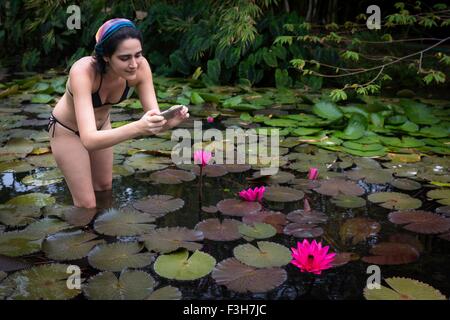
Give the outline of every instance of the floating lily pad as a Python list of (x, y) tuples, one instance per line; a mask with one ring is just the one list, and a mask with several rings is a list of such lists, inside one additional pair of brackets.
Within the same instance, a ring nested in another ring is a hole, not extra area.
[(217, 203), (217, 207), (220, 212), (225, 215), (238, 216), (243, 216), (249, 214), (255, 213), (261, 210), (262, 206), (257, 202), (253, 202), (245, 201), (234, 199), (224, 199)]
[(214, 213), (218, 212), (218, 210), (216, 206), (202, 206), (201, 210), (204, 212), (209, 213)]
[(149, 178), (157, 183), (168, 184), (180, 184), (180, 183), (194, 180), (196, 178), (195, 175), (190, 172), (182, 170), (169, 169), (165, 169), (165, 170), (152, 173)]
[(36, 167), (41, 167), (46, 168), (57, 167), (57, 165), (54, 157), (53, 154), (49, 153), (48, 154), (36, 155), (28, 156), (25, 160), (32, 165)]
[(47, 236), (61, 231), (67, 229), (72, 228), (72, 226), (65, 222), (55, 218), (46, 217), (44, 218), (32, 223), (25, 228), (25, 231), (32, 233), (42, 238)]
[(262, 176), (260, 172), (255, 172), (250, 180), (254, 181), (255, 180), (261, 180), (267, 183), (268, 184), (280, 184), (287, 183), (295, 179), (295, 175), (292, 174), (288, 172), (283, 171), (279, 171), (277, 174), (273, 175), (268, 175), (270, 176), (263, 175)]
[(257, 222), (250, 225), (244, 224), (239, 225), (239, 231), (243, 236), (249, 240), (252, 239), (262, 239), (269, 238), (275, 235), (276, 235), (277, 231), (272, 225), (264, 223), (259, 223)]
[(341, 194), (346, 195), (359, 196), (365, 193), (364, 189), (353, 182), (342, 179), (329, 179), (331, 180), (320, 181), (321, 185), (313, 190), (321, 194), (335, 197)]
[(186, 249), (172, 254), (160, 255), (154, 263), (154, 269), (157, 274), (165, 278), (177, 280), (195, 280), (203, 277), (209, 274), (213, 269), (216, 264), (216, 260), (208, 254), (197, 250), (189, 257), (189, 253)]
[(385, 281), (391, 288), (389, 288), (381, 285), (379, 289), (370, 289), (366, 287), (364, 290), (364, 297), (368, 300), (448, 300), (440, 291), (425, 283), (412, 279), (400, 277), (393, 277), (391, 278), (386, 278)]
[[(10, 272), (24, 269), (29, 268), (32, 266), (31, 264), (22, 259), (10, 257), (4, 255), (0, 255), (0, 283), (2, 279), (6, 277), (6, 272), (2, 278), (2, 276), (4, 271)], [(1, 295), (1, 288), (0, 290), (0, 297)]]
[(351, 252), (339, 252), (341, 253), (336, 253), (336, 254), (332, 262), (331, 263), (333, 267), (338, 267), (344, 265), (353, 260), (357, 260), (358, 258), (359, 257), (355, 254)]
[(232, 241), (241, 238), (241, 234), (239, 233), (238, 226), (242, 223), (234, 219), (225, 219), (221, 222), (218, 218), (212, 219), (203, 220), (196, 225), (195, 229), (202, 232), (205, 239), (217, 241)]
[(143, 235), (139, 240), (144, 241), (146, 248), (150, 251), (154, 251), (164, 253), (171, 252), (176, 250), (180, 248), (184, 248), (191, 251), (199, 250), (202, 248), (202, 244), (197, 243), (194, 241), (202, 241), (204, 237), (202, 232), (188, 229), (184, 227), (173, 227), (169, 228), (162, 228), (156, 229), (145, 235)]
[(97, 269), (105, 271), (120, 271), (126, 268), (142, 268), (150, 264), (153, 260), (153, 253), (138, 253), (142, 250), (143, 246), (136, 242), (117, 242), (115, 243), (98, 245), (88, 253), (88, 260), (90, 265)]
[(223, 164), (224, 168), (230, 173), (240, 173), (245, 172), (251, 169), (251, 165), (245, 164)]
[(131, 147), (148, 151), (152, 151), (167, 150), (169, 151), (173, 149), (173, 148), (177, 143), (176, 141), (172, 141), (164, 139), (151, 137), (153, 138), (145, 138), (133, 141), (130, 145)]
[(15, 257), (19, 256), (26, 255), (37, 252), (41, 250), (41, 245), (43, 238), (36, 234), (25, 231), (10, 231), (12, 232), (0, 233), (0, 254), (8, 256)]
[(148, 300), (180, 300), (182, 299), (182, 295), (181, 291), (177, 288), (170, 286), (165, 286), (154, 291), (145, 299)]
[(431, 190), (427, 192), (427, 197), (433, 199), (434, 199), (439, 203), (443, 205), (450, 205), (450, 189), (434, 189), (436, 190)]
[(344, 224), (340, 227), (340, 236), (343, 242), (346, 242), (351, 239), (352, 244), (354, 245), (362, 241), (365, 241), (368, 237), (377, 235), (381, 228), (381, 225), (377, 222), (373, 220), (368, 218), (359, 217), (357, 218), (353, 218), (346, 220)]
[(348, 195), (339, 195), (329, 200), (334, 204), (339, 207), (346, 208), (357, 208), (362, 207), (366, 205), (366, 200), (360, 197)]
[(377, 169), (372, 169), (364, 168), (362, 169), (355, 169), (351, 171), (346, 174), (349, 179), (354, 180), (364, 180), (368, 183), (371, 183), (382, 184), (390, 182), (392, 179), (392, 175), (391, 171), (387, 170)]
[(168, 167), (172, 163), (171, 159), (165, 158), (160, 158), (145, 154), (141, 153), (137, 153), (126, 159), (124, 164), (142, 172), (154, 171), (158, 170), (162, 170)]
[(328, 219), (328, 218), (325, 214), (321, 212), (316, 210), (312, 210), (306, 211), (302, 209), (298, 209), (293, 211), (288, 214), (286, 218), (291, 221), (300, 224), (312, 224), (325, 223)]
[(304, 193), (300, 190), (295, 189), (288, 187), (274, 186), (266, 188), (264, 195), (264, 199), (275, 202), (292, 202), (300, 200), (304, 197)]
[(130, 176), (130, 175), (134, 174), (134, 170), (131, 166), (123, 165), (113, 165), (113, 178), (121, 177), (126, 176)]
[(313, 238), (321, 236), (323, 234), (324, 230), (320, 227), (314, 224), (302, 223), (290, 223), (283, 230), (284, 234), (293, 236), (299, 238)]
[(56, 168), (51, 170), (36, 173), (27, 176), (22, 179), (22, 183), (29, 186), (45, 186), (61, 182), (65, 179), (62, 173), (59, 168)]
[(287, 278), (287, 274), (285, 270), (281, 268), (269, 268), (259, 269), (243, 264), (234, 258), (229, 258), (219, 263), (215, 268), (212, 274), (213, 279), (215, 280), (217, 284), (226, 286), (230, 290), (243, 293), (251, 292), (256, 293), (267, 292), (281, 285)]
[(389, 220), (393, 223), (402, 225), (407, 230), (419, 233), (428, 234), (435, 234), (445, 232), (450, 229), (450, 219), (434, 213), (426, 211), (420, 210), (411, 210), (409, 211), (403, 211), (391, 212), (389, 215)]
[(174, 198), (169, 195), (152, 195), (154, 196), (149, 196), (134, 203), (133, 202), (133, 207), (138, 210), (142, 211), (146, 213), (159, 215), (164, 214), (175, 211), (181, 209), (184, 205), (184, 201), (179, 198)]
[(405, 264), (413, 262), (418, 259), (420, 254), (415, 247), (408, 244), (402, 243), (397, 243), (383, 242), (376, 245), (370, 249), (371, 256), (366, 256), (362, 258), (363, 261), (370, 264), (385, 265), (394, 265)]
[(24, 160), (10, 160), (12, 161), (8, 161), (0, 162), (0, 172), (14, 172), (19, 173), (31, 171), (35, 168), (34, 167)]
[(39, 216), (41, 216), (40, 207), (28, 206), (2, 205), (0, 205), (0, 223), (10, 226), (16, 226), (14, 227), (24, 226), (36, 221)]
[(69, 289), (67, 285), (67, 280), (71, 273), (67, 273), (69, 265), (61, 264), (48, 264), (44, 265), (36, 266), (32, 268), (16, 272), (6, 278), (0, 285), (0, 293), (3, 291), (1, 287), (10, 289), (5, 291), (9, 293), (3, 297), (14, 300), (64, 300), (71, 299), (79, 295), (81, 291), (77, 289)]
[(422, 204), (421, 200), (413, 198), (406, 194), (394, 192), (379, 192), (368, 195), (368, 199), (369, 201), (377, 204), (385, 208), (390, 209), (402, 210), (415, 209), (419, 208)]
[[(212, 177), (220, 177), (226, 175), (228, 172), (225, 166), (225, 165), (212, 164), (210, 165), (206, 165), (206, 166), (202, 168), (202, 174), (203, 176)], [(191, 171), (196, 175), (199, 176), (200, 174), (200, 167), (198, 166), (194, 166)]]
[(97, 209), (95, 208), (87, 208), (71, 206), (72, 207), (63, 208), (64, 212), (62, 213), (64, 220), (65, 220), (69, 223), (74, 226), (85, 226), (89, 224), (97, 213)]
[(269, 224), (273, 226), (277, 231), (277, 233), (283, 233), (284, 226), (288, 223), (284, 214), (280, 212), (270, 211), (261, 211), (254, 214), (245, 215), (242, 220), (246, 224), (252, 224), (258, 222)]
[(71, 232), (63, 232), (52, 235), (46, 238), (42, 245), (42, 248), (48, 258), (55, 260), (74, 260), (84, 258), (95, 245), (100, 244), (104, 244), (105, 240), (97, 240), (97, 235), (79, 230)]
[(240, 245), (234, 248), (233, 251), (234, 256), (241, 262), (254, 267), (261, 268), (280, 267), (288, 264), (292, 259), (290, 250), (286, 247), (276, 243), (272, 242), (262, 241), (258, 241), (256, 247), (251, 244), (246, 244)]
[(390, 184), (399, 189), (408, 191), (417, 190), (421, 188), (421, 184), (418, 182), (408, 179), (395, 179), (391, 181)]
[(55, 202), (55, 198), (48, 194), (38, 193), (28, 193), (30, 194), (26, 194), (15, 197), (6, 202), (6, 204), (18, 205), (18, 206), (22, 205), (23, 206), (34, 206), (42, 208), (42, 207), (54, 204)]
[(140, 235), (152, 231), (156, 226), (150, 223), (155, 221), (155, 218), (147, 214), (137, 212), (120, 210), (112, 208), (101, 215), (95, 220), (94, 227), (97, 232), (102, 234), (114, 236), (129, 236)]
[(83, 291), (87, 298), (93, 300), (142, 300), (149, 296), (153, 292), (156, 282), (151, 275), (143, 271), (135, 270), (123, 270), (120, 275), (119, 280), (113, 272), (103, 272), (91, 277), (86, 285), (84, 286)]
[[(3, 161), (11, 160), (15, 158), (21, 158), (25, 156), (33, 150), (34, 146), (33, 141), (27, 139), (21, 138), (11, 138), (4, 147), (0, 148), (0, 158)], [(13, 158), (8, 159), (7, 156), (11, 156), (12, 154)]]
[(401, 233), (394, 233), (396, 234), (391, 234), (388, 239), (389, 242), (394, 243), (404, 243), (410, 245), (416, 249), (420, 254), (424, 251), (424, 247), (421, 241), (415, 236), (411, 234)]

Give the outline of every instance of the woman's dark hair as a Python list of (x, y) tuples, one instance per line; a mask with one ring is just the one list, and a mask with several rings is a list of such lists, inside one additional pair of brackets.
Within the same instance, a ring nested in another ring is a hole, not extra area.
[(111, 57), (116, 50), (118, 46), (123, 40), (130, 39), (138, 39), (142, 45), (143, 40), (142, 39), (142, 34), (139, 30), (128, 26), (122, 28), (117, 31), (109, 38), (103, 43), (103, 55), (98, 54), (94, 50), (93, 56), (95, 59), (95, 63), (94, 61), (95, 68), (98, 73), (102, 74), (106, 73), (106, 63), (103, 58), (104, 56)]

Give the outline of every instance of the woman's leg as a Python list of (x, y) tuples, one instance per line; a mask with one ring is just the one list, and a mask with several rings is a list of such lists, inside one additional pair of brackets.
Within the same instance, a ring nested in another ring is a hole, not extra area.
[[(113, 146), (108, 148), (102, 149), (89, 152), (90, 160), (90, 164), (92, 175), (92, 184), (95, 191), (106, 191), (112, 189), (112, 179), (113, 157)], [(108, 120), (101, 129), (106, 130), (111, 128), (111, 124)]]
[(54, 128), (55, 132), (54, 137), (50, 133), (50, 145), (57, 164), (64, 176), (72, 196), (74, 205), (78, 207), (91, 208), (96, 208), (96, 200), (92, 180), (90, 160), (89, 154), (78, 136), (69, 130), (56, 123)]

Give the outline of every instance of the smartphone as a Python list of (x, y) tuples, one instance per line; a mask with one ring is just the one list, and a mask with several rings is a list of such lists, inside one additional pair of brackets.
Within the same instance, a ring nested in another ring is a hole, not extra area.
[(183, 105), (179, 105), (173, 108), (160, 113), (159, 115), (164, 117), (165, 120), (168, 120), (174, 117), (175, 117), (176, 113), (181, 110), (184, 106)]

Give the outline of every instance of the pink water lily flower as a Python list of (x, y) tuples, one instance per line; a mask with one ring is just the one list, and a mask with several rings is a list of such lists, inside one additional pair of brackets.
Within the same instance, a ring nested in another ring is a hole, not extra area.
[(243, 190), (239, 192), (239, 195), (243, 200), (248, 201), (256, 201), (261, 202), (264, 195), (265, 189), (265, 187), (263, 186), (261, 187), (255, 187), (254, 189), (250, 188)]
[(214, 122), (214, 118), (210, 116), (207, 117), (207, 122), (209, 123), (213, 123)]
[(199, 164), (203, 167), (207, 165), (210, 160), (212, 156), (211, 152), (206, 151), (202, 150), (199, 150), (194, 152), (194, 163)]
[(315, 274), (321, 274), (322, 271), (328, 269), (332, 267), (332, 263), (335, 257), (336, 253), (328, 253), (329, 246), (322, 247), (322, 242), (317, 243), (314, 239), (310, 244), (305, 238), (302, 243), (297, 242), (297, 248), (291, 248), (293, 260), (290, 262), (299, 268), (300, 268), (301, 272), (307, 272)]
[(312, 168), (309, 169), (308, 175), (308, 179), (311, 180), (316, 180), (318, 177), (319, 173), (317, 168), (312, 167)]

